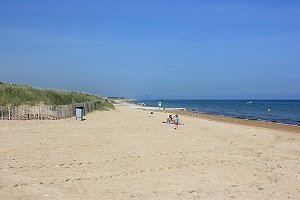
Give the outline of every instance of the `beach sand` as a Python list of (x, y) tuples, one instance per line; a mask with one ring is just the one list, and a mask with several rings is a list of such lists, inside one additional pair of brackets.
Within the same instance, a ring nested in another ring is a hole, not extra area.
[(168, 113), (159, 112), (142, 110), (118, 105), (114, 111), (96, 111), (87, 115), (86, 120), (81, 122), (74, 119), (69, 119), (54, 121), (0, 121), (0, 199), (177, 199), (300, 199), (300, 134), (288, 131), (217, 121), (184, 115), (179, 116), (184, 125), (175, 130), (173, 125), (160, 123), (167, 118)]

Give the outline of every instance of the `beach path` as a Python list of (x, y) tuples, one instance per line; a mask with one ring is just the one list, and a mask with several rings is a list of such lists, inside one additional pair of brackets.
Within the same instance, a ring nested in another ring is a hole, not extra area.
[(78, 121), (73, 118), (55, 121), (10, 121), (0, 120), (0, 199), (300, 199), (300, 134), (270, 129), (215, 121), (187, 116), (179, 116), (185, 125), (174, 131), (174, 125), (160, 123), (166, 119), (169, 113), (156, 112), (152, 114), (148, 111), (121, 106), (117, 106), (115, 111), (96, 111), (87, 115), (85, 121)]

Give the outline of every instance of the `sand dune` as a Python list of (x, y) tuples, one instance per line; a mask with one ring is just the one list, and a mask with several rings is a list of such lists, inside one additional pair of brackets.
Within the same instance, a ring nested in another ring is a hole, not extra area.
[(0, 121), (0, 199), (300, 199), (300, 135), (296, 133), (208, 120), (189, 116), (180, 116), (185, 125), (176, 130), (172, 125), (160, 123), (167, 117), (166, 113), (146, 111), (122, 106), (117, 106), (115, 111), (94, 112), (87, 115), (85, 121), (81, 122), (71, 119), (55, 121)]

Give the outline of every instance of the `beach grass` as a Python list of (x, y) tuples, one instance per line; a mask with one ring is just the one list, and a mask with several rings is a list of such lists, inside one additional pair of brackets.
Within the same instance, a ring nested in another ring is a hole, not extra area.
[(107, 110), (114, 109), (114, 103), (113, 105), (114, 101), (108, 100), (110, 101), (107, 100), (103, 102), (104, 103), (98, 104), (96, 106), (96, 110)]
[(113, 101), (105, 98), (90, 94), (78, 92), (74, 92), (55, 89), (44, 89), (34, 88), (30, 86), (20, 85), (14, 84), (0, 83), (0, 106), (4, 106), (9, 105), (13, 106), (26, 105), (37, 105), (41, 104), (48, 105), (65, 105), (75, 103), (79, 103), (105, 99), (104, 103), (98, 105), (98, 110), (110, 109), (114, 109)]

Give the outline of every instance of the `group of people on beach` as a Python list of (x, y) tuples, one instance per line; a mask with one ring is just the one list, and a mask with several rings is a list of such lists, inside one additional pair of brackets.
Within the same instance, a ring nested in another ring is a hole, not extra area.
[(175, 129), (178, 129), (179, 121), (179, 117), (177, 113), (174, 117), (171, 115), (170, 114), (168, 118), (167, 119), (167, 123), (170, 123), (175, 125)]

